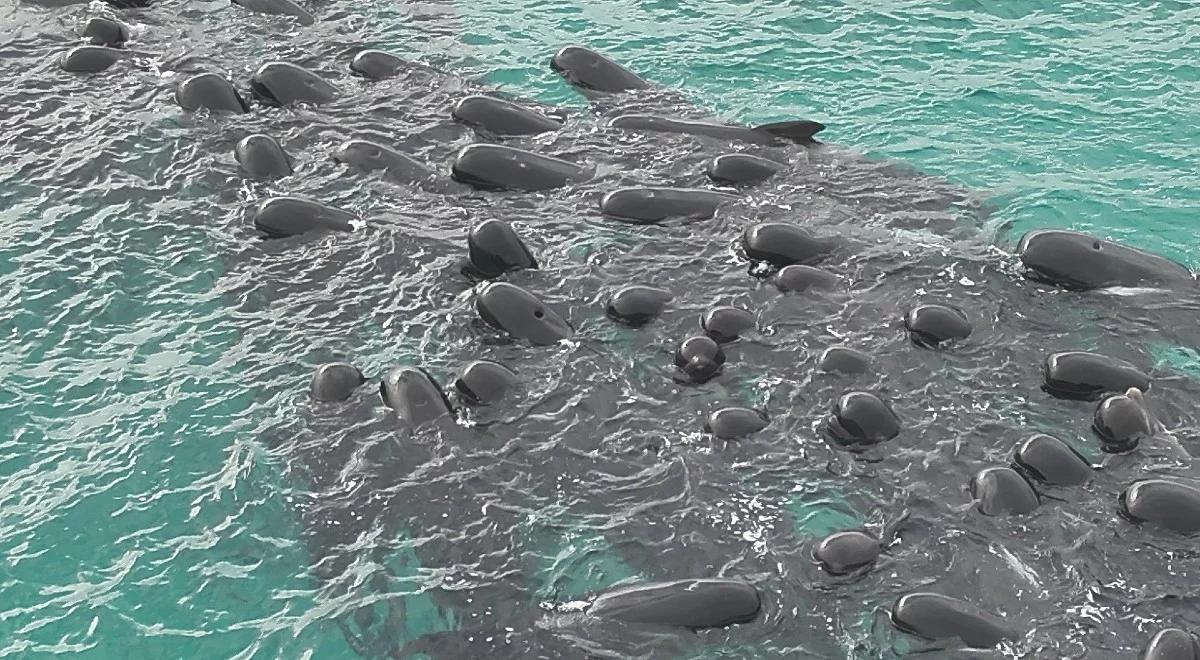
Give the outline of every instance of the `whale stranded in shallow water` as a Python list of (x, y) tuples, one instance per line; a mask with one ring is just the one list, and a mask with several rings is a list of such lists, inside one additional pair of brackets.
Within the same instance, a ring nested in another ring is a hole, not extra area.
[(251, 110), (249, 105), (229, 80), (215, 73), (202, 73), (184, 80), (177, 88), (175, 97), (178, 104), (185, 110), (194, 111), (202, 108), (218, 112), (247, 113)]
[(1021, 474), (1009, 467), (990, 467), (982, 469), (971, 478), (969, 485), (970, 493), (980, 513), (990, 516), (1002, 516), (1023, 514), (1031, 512), (1039, 506), (1039, 496)]
[(780, 144), (786, 141), (802, 144), (811, 144), (815, 142), (813, 136), (825, 128), (822, 124), (810, 121), (795, 121), (772, 124), (751, 128), (729, 124), (710, 122), (678, 119), (642, 114), (631, 114), (616, 117), (609, 122), (608, 127), (618, 129), (685, 134), (712, 138), (720, 140), (737, 141), (767, 146)]
[(828, 240), (818, 238), (796, 225), (784, 223), (773, 222), (751, 225), (743, 231), (742, 246), (747, 258), (753, 261), (765, 262), (777, 267), (783, 267), (794, 264), (812, 265), (827, 255), (832, 247)]
[(913, 343), (918, 346), (935, 349), (951, 342), (963, 340), (970, 336), (973, 328), (965, 313), (956, 308), (935, 304), (922, 304), (913, 308), (904, 318), (904, 324)]
[[(609, 122), (609, 127), (619, 129), (686, 134), (728, 141), (739, 141), (753, 144), (779, 146), (790, 144), (808, 145), (817, 144), (813, 136), (825, 128), (824, 124), (809, 120), (790, 120), (749, 127), (713, 121), (681, 119), (638, 113), (630, 113), (616, 117)], [(641, 90), (652, 90), (653, 85), (600, 53), (581, 46), (574, 45), (563, 47), (551, 59), (550, 68), (588, 98), (602, 98), (613, 94), (636, 93)]]
[(552, 57), (550, 65), (551, 69), (559, 74), (571, 85), (587, 94), (599, 93), (603, 94), (624, 92), (651, 88), (650, 84), (629, 70), (597, 52), (581, 46), (565, 46)]
[(1111, 453), (1123, 453), (1136, 449), (1140, 442), (1154, 435), (1157, 430), (1157, 422), (1147, 408), (1141, 391), (1136, 388), (1129, 388), (1126, 393), (1109, 396), (1099, 403), (1093, 417), (1093, 429), (1100, 438), (1103, 451)]
[(482, 285), (477, 294), (475, 306), (480, 317), (490, 325), (511, 335), (516, 338), (526, 340), (535, 345), (548, 345), (570, 337), (575, 333), (572, 326), (530, 292), (508, 282), (492, 282)]
[(101, 17), (94, 17), (87, 20), (81, 35), (89, 40), (92, 45), (120, 48), (131, 38), (131, 29), (123, 23), (112, 19)]
[(348, 363), (328, 363), (319, 366), (315, 371), (310, 382), (310, 396), (317, 401), (328, 402), (337, 402), (346, 400), (360, 387), (365, 384), (366, 379), (358, 368)]
[(59, 65), (63, 70), (74, 73), (97, 73), (105, 70), (118, 61), (128, 56), (128, 52), (123, 50), (104, 46), (88, 45), (75, 47), (59, 58)]
[(535, 110), (510, 101), (482, 95), (472, 95), (459, 100), (452, 109), (451, 114), (454, 119), (481, 132), (497, 136), (532, 135), (560, 130), (563, 125), (562, 121), (545, 115)]
[(846, 575), (858, 572), (874, 564), (882, 551), (882, 545), (877, 537), (863, 530), (846, 530), (832, 533), (816, 543), (812, 551), (813, 558), (821, 568), (832, 575)]
[(312, 200), (296, 197), (273, 197), (261, 202), (254, 213), (254, 226), (268, 238), (279, 238), (303, 234), (316, 231), (352, 231), (355, 216), (345, 211), (324, 205)]
[(436, 176), (435, 172), (417, 159), (380, 144), (364, 140), (352, 139), (341, 144), (332, 155), (334, 161), (369, 172), (382, 171), (384, 177), (394, 182), (408, 184), (431, 182)]
[(502, 364), (488, 360), (475, 360), (464, 366), (460, 372), (454, 384), (460, 398), (470, 405), (489, 406), (500, 402), (519, 385), (519, 377), (514, 371)]
[(1090, 463), (1073, 448), (1058, 438), (1044, 434), (1035, 434), (1015, 447), (1013, 459), (1014, 467), (1034, 479), (1050, 486), (1076, 486), (1087, 482), (1093, 477), (1094, 471)]
[(289, 62), (270, 62), (261, 66), (250, 79), (250, 88), (255, 97), (265, 104), (273, 106), (289, 106), (299, 103), (318, 104), (330, 102), (338, 97), (339, 91), (336, 87), (314, 72)]
[(801, 264), (792, 264), (782, 268), (775, 274), (774, 283), (783, 292), (799, 292), (836, 289), (843, 279), (837, 275), (813, 266)]
[(1138, 657), (1138, 660), (1200, 660), (1200, 641), (1195, 634), (1179, 628), (1167, 628), (1157, 632), (1148, 642)]
[(245, 137), (235, 145), (235, 158), (244, 172), (251, 178), (260, 180), (280, 178), (288, 175), (293, 172), (291, 159), (275, 139), (269, 136), (261, 134), (256, 134)]
[(432, 376), (421, 368), (402, 366), (394, 368), (385, 374), (380, 385), (380, 392), (383, 402), (395, 411), (396, 415), (413, 427), (417, 427), (453, 413), (451, 404)]
[(380, 80), (397, 75), (400, 70), (406, 67), (408, 63), (403, 59), (393, 54), (379, 50), (369, 49), (361, 51), (355, 55), (349, 66), (352, 72), (371, 79)]
[(468, 261), (462, 270), (470, 277), (477, 279), (492, 279), (510, 272), (527, 269), (539, 269), (539, 264), (529, 249), (508, 223), (499, 220), (491, 219), (476, 225), (468, 234)]
[(750, 311), (736, 307), (724, 305), (708, 308), (700, 318), (700, 326), (707, 336), (719, 343), (730, 343), (738, 340), (745, 334), (756, 329), (755, 317)]
[(452, 176), (455, 180), (482, 190), (493, 191), (502, 191), (506, 190), (532, 192), (563, 187), (569, 183), (583, 180), (588, 177), (588, 170), (581, 166), (562, 159), (508, 146), (489, 144), (470, 144), (459, 151), (451, 168)]
[(1110, 287), (1192, 286), (1196, 283), (1193, 274), (1184, 266), (1152, 253), (1078, 232), (1055, 230), (1039, 230), (1026, 233), (1019, 242), (1018, 255), (1030, 279), (1070, 289), (1086, 290)]
[(770, 421), (767, 415), (761, 411), (740, 407), (725, 407), (717, 410), (710, 414), (706, 420), (704, 426), (705, 431), (711, 433), (717, 438), (729, 440), (742, 438), (762, 430), (767, 427)]
[(817, 368), (822, 371), (849, 374), (866, 373), (871, 367), (872, 359), (868, 354), (852, 348), (839, 346), (833, 346), (825, 349), (819, 358)]
[(785, 166), (774, 161), (749, 154), (736, 153), (716, 156), (706, 164), (705, 173), (712, 180), (718, 183), (738, 185), (754, 185), (764, 182), (782, 170)]
[(618, 220), (632, 224), (653, 224), (672, 219), (711, 219), (723, 204), (736, 200), (737, 196), (703, 189), (659, 187), (631, 187), (612, 191), (601, 197), (600, 208), (605, 214)]
[(894, 603), (890, 611), (891, 621), (899, 630), (932, 640), (957, 639), (969, 647), (980, 648), (994, 647), (1006, 638), (1015, 638), (1016, 634), (1005, 620), (965, 601), (932, 592), (917, 592), (900, 596)]
[(585, 611), (588, 615), (637, 624), (650, 624), (698, 629), (721, 627), (750, 622), (757, 617), (761, 609), (761, 600), (756, 588), (748, 582), (726, 579), (688, 579), (669, 582), (642, 584), (618, 588), (598, 596)]
[(1056, 397), (1070, 399), (1095, 399), (1106, 393), (1120, 393), (1134, 387), (1146, 392), (1151, 388), (1151, 378), (1131, 363), (1096, 353), (1077, 351), (1052, 353), (1046, 358), (1042, 369), (1044, 390)]
[(669, 291), (656, 287), (641, 285), (628, 285), (617, 290), (608, 300), (605, 307), (606, 316), (624, 325), (635, 328), (644, 326), (660, 316), (674, 297)]
[(1138, 523), (1147, 523), (1179, 533), (1190, 534), (1200, 532), (1200, 489), (1193, 485), (1162, 479), (1147, 479), (1134, 482), (1119, 495), (1119, 508), (1122, 515), (1130, 521)]
[(674, 359), (675, 364), (690, 382), (697, 384), (705, 383), (720, 374), (726, 361), (726, 356), (720, 345), (708, 336), (691, 336), (680, 342), (676, 348)]
[(837, 400), (830, 415), (825, 421), (823, 427), (826, 434), (838, 445), (849, 449), (862, 448), (890, 440), (896, 437), (900, 431), (900, 421), (891, 408), (878, 397), (871, 393), (858, 391), (846, 393)]

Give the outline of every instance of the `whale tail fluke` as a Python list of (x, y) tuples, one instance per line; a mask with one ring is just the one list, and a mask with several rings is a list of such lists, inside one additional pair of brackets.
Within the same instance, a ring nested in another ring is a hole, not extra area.
[(811, 144), (816, 142), (813, 136), (823, 130), (826, 126), (818, 122), (807, 120), (793, 120), (756, 126), (753, 130), (791, 141), (800, 144)]

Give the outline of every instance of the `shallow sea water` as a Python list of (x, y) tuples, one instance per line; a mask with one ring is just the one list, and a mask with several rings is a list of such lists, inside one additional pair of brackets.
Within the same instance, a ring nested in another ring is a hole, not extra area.
[[(1115, 492), (1148, 470), (1197, 475), (1153, 448), (1021, 519), (985, 519), (967, 510), (966, 479), (1034, 430), (1054, 432), (1099, 460), (1087, 404), (1051, 400), (1037, 390), (1037, 357), (1055, 349), (1098, 348), (1156, 370), (1155, 408), (1195, 454), (1194, 299), (1057, 293), (1022, 281), (1006, 253), (1025, 229), (1068, 226), (1116, 238), (1198, 266), (1200, 75), (1200, 7), (1163, 1), (1144, 8), (1105, 2), (710, 3), (687, 9), (675, 3), (309, 3), (320, 22), (309, 28), (218, 2), (173, 2), (118, 14), (137, 28), (134, 59), (93, 77), (63, 73), (50, 61), (104, 5), (11, 3), (1, 8), (0, 259), (0, 656), (325, 658), (360, 657), (898, 657), (921, 643), (893, 634), (877, 613), (900, 593), (930, 586), (1004, 614), (1029, 634), (996, 652), (939, 651), (933, 657), (1130, 657), (1160, 625), (1198, 626), (1196, 541), (1140, 530), (1115, 519)], [(604, 220), (593, 208), (602, 191), (637, 182), (701, 183), (697, 167), (720, 147), (683, 139), (605, 133), (586, 106), (545, 64), (567, 42), (595, 46), (653, 82), (682, 91), (697, 108), (746, 124), (800, 117), (826, 122), (823, 138), (844, 150), (905, 162), (930, 176), (894, 174), (851, 155), (782, 154), (801, 172), (698, 227), (632, 228)], [(444, 169), (455, 149), (477, 138), (445, 120), (445, 108), (473, 84), (569, 108), (573, 118), (564, 134), (515, 142), (598, 165), (595, 181), (544, 195), (433, 195), (346, 170), (326, 158), (339, 142), (360, 134), (392, 142)], [(467, 417), (460, 426), (411, 436), (396, 428), (369, 387), (348, 406), (313, 408), (304, 393), (313, 366), (348, 358), (374, 378), (391, 364), (423, 364), (444, 381), (473, 357), (497, 358), (521, 370), (528, 391), (512, 409)], [(473, 323), (467, 282), (456, 274), (467, 228), (488, 216), (514, 221), (544, 266), (511, 279), (545, 296), (578, 326), (579, 340), (551, 349), (518, 346)], [(718, 574), (751, 578), (765, 590), (765, 617), (755, 624), (693, 634), (634, 631), (579, 620), (554, 608), (626, 579), (654, 580)], [(784, 295), (752, 279), (729, 245), (748, 221), (787, 219), (849, 238), (849, 248), (826, 266), (851, 277), (852, 293), (819, 300)], [(291, 59), (328, 75), (346, 94), (330, 106), (228, 117), (188, 116), (173, 103), (171, 87), (187, 71), (219, 69), (241, 82), (268, 59)], [(762, 334), (731, 347), (727, 373), (704, 387), (680, 387), (670, 379), (670, 351), (710, 303), (740, 303), (758, 313)], [(879, 453), (858, 460), (826, 447), (813, 430), (838, 393), (860, 386), (886, 394), (907, 430)], [(364, 215), (368, 228), (352, 235), (258, 242), (244, 215), (256, 200), (273, 193), (302, 193)], [(811, 540), (836, 528), (866, 523), (902, 525), (889, 559), (856, 582), (825, 579), (804, 559)], [(913, 349), (894, 322), (909, 304), (932, 296), (964, 305), (977, 325), (972, 340), (945, 355)], [(678, 297), (670, 312), (647, 331), (622, 330), (602, 317), (605, 288), (630, 280), (669, 286)], [(276, 134), (298, 161), (297, 174), (269, 185), (244, 182), (231, 156), (237, 139), (254, 130)], [(457, 74), (368, 83), (347, 76), (346, 63), (359, 47), (382, 47)], [(769, 430), (743, 443), (717, 444), (698, 430), (707, 411), (727, 404), (766, 406), (774, 420)], [(814, 357), (831, 342), (869, 348), (886, 367), (867, 381), (813, 375)]]

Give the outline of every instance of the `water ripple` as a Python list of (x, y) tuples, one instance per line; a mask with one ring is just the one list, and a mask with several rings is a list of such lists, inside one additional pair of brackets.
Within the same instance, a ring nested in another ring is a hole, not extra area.
[[(880, 612), (897, 594), (926, 585), (967, 597), (1016, 621), (1028, 634), (996, 657), (1130, 656), (1159, 625), (1199, 626), (1194, 588), (1200, 560), (1188, 541), (1138, 530), (1116, 519), (1113, 502), (1123, 484), (1149, 471), (1198, 475), (1155, 446), (1023, 518), (986, 519), (967, 507), (966, 480), (981, 466), (1006, 461), (1012, 445), (1034, 430), (1054, 432), (1099, 459), (1089, 428), (1091, 405), (1051, 400), (1038, 391), (1037, 361), (1048, 351), (1091, 347), (1156, 368), (1155, 410), (1192, 446), (1199, 389), (1187, 374), (1197, 301), (1149, 294), (1123, 298), (1042, 290), (1019, 278), (1007, 250), (1022, 230), (1046, 226), (1086, 228), (1200, 265), (1192, 220), (1197, 208), (1198, 10), (1192, 3), (893, 2), (880, 5), (725, 2), (499, 3), (307, 3), (321, 19), (311, 29), (222, 2), (169, 2), (119, 15), (134, 27), (133, 57), (98, 75), (64, 74), (52, 58), (75, 42), (85, 17), (114, 11), (97, 3), (25, 2), (0, 8), (0, 219), (0, 464), (1, 656), (308, 658), (439, 657), (898, 657), (909, 643), (881, 624)], [(834, 148), (823, 154), (776, 150), (795, 170), (698, 225), (616, 227), (595, 209), (605, 190), (635, 183), (706, 185), (699, 168), (718, 146), (698, 140), (608, 132), (545, 64), (560, 44), (588, 43), (694, 102), (675, 111), (753, 123), (804, 116), (825, 122)], [(445, 172), (453, 152), (477, 138), (445, 116), (456, 97), (487, 86), (569, 108), (563, 132), (514, 142), (596, 166), (592, 181), (544, 194), (437, 194), (394, 184), (331, 162), (329, 152), (351, 136), (388, 142)], [(408, 435), (379, 403), (372, 385), (346, 405), (315, 406), (305, 398), (306, 377), (318, 362), (350, 358), (374, 379), (392, 364), (422, 364), (443, 380), (477, 356), (517, 367), (524, 390), (509, 410), (465, 412), (459, 423)], [(544, 266), (510, 279), (539, 293), (578, 327), (577, 340), (542, 349), (515, 345), (478, 322), (458, 267), (467, 228), (490, 216), (512, 221)], [(626, 628), (583, 618), (569, 605), (614, 582), (699, 576), (740, 575), (764, 589), (764, 617), (754, 624), (688, 635)], [(262, 109), (237, 118), (180, 112), (172, 86), (193, 72), (216, 69), (241, 82), (268, 59), (288, 59), (319, 70), (344, 90), (343, 98), (322, 108)], [(850, 292), (825, 298), (785, 295), (750, 278), (734, 246), (750, 221), (795, 221), (846, 243), (831, 267), (850, 278)], [(727, 372), (705, 387), (681, 387), (671, 379), (671, 351), (710, 304), (738, 304), (755, 311), (760, 331), (729, 348)], [(837, 395), (850, 387), (880, 391), (906, 423), (902, 437), (857, 459), (830, 448), (816, 430)], [(256, 201), (271, 194), (307, 194), (362, 216), (364, 228), (351, 234), (259, 242), (247, 218)], [(832, 530), (864, 524), (898, 531), (878, 570), (845, 582), (822, 575), (808, 558), (810, 541)], [(947, 354), (914, 350), (895, 320), (912, 303), (954, 300), (975, 320), (973, 340)], [(618, 282), (665, 285), (677, 296), (667, 314), (642, 332), (614, 327), (600, 304)], [(253, 131), (273, 134), (296, 159), (296, 174), (271, 184), (241, 180), (232, 145)], [(375, 84), (349, 77), (345, 65), (358, 47), (385, 47), (458, 74), (419, 73)], [(769, 430), (735, 444), (699, 432), (708, 411), (729, 404), (763, 406), (773, 416)], [(832, 343), (870, 349), (881, 368), (861, 380), (813, 372), (818, 354)]]

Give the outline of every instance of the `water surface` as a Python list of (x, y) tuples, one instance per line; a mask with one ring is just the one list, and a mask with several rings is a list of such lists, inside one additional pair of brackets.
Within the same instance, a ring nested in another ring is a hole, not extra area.
[[(1005, 252), (1024, 229), (1083, 228), (1200, 266), (1192, 222), (1200, 203), (1196, 125), (1200, 120), (1200, 8), (1166, 1), (1144, 8), (1104, 3), (712, 3), (701, 9), (666, 3), (456, 3), (311, 5), (321, 22), (309, 28), (216, 2), (170, 2), (120, 15), (136, 27), (135, 58), (95, 77), (61, 73), (50, 60), (102, 6), (17, 3), (3, 8), (0, 282), (0, 471), (0, 546), (4, 553), (0, 654), (19, 657), (381, 657), (427, 646), (451, 657), (666, 653), (683, 657), (890, 657), (913, 645), (884, 626), (874, 611), (905, 591), (928, 586), (971, 599), (1018, 622), (1030, 635), (999, 655), (1128, 657), (1161, 625), (1199, 625), (1189, 588), (1199, 568), (1189, 541), (1140, 532), (1115, 518), (1115, 494), (1130, 479), (1172, 461), (1151, 451), (1026, 518), (996, 521), (967, 512), (966, 479), (1033, 430), (1054, 432), (1098, 458), (1088, 405), (1052, 401), (1037, 391), (1037, 359), (1050, 350), (1099, 347), (1170, 377), (1154, 405), (1191, 442), (1196, 388), (1188, 379), (1195, 301), (1050, 293), (1022, 282)], [(675, 110), (753, 123), (800, 117), (825, 122), (834, 157), (781, 152), (798, 174), (749, 197), (706, 225), (634, 230), (599, 218), (594, 201), (608, 188), (642, 182), (694, 184), (712, 143), (608, 134), (545, 62), (564, 43), (587, 43), (693, 102)], [(428, 194), (348, 171), (327, 159), (337, 143), (357, 135), (390, 142), (444, 169), (455, 149), (477, 138), (445, 120), (447, 105), (475, 84), (570, 108), (567, 131), (516, 143), (598, 164), (595, 181), (542, 196)], [(394, 363), (423, 364), (442, 379), (473, 357), (497, 358), (520, 368), (529, 390), (517, 405), (472, 421), (506, 421), (408, 438), (375, 402), (370, 387), (349, 407), (313, 409), (304, 396), (307, 376), (318, 362), (349, 358), (374, 377)], [(544, 610), (628, 578), (659, 579), (718, 573), (755, 580), (767, 595), (762, 622), (698, 635), (632, 634)], [(467, 227), (490, 216), (514, 221), (545, 267), (512, 279), (544, 296), (578, 325), (580, 341), (542, 350), (514, 345), (473, 322), (467, 283), (456, 273)], [(818, 301), (784, 295), (751, 279), (730, 245), (747, 222), (800, 221), (855, 242), (827, 267), (850, 276), (855, 295)], [(228, 117), (186, 116), (172, 101), (172, 86), (190, 71), (217, 69), (242, 82), (268, 59), (294, 60), (328, 75), (346, 94), (330, 106)], [(763, 334), (731, 348), (727, 373), (701, 389), (670, 380), (670, 350), (711, 303), (738, 303), (758, 312)], [(828, 449), (813, 430), (835, 397), (850, 386), (883, 391), (906, 421), (907, 433), (867, 463)], [(832, 584), (805, 561), (811, 539), (839, 527), (895, 521), (905, 509), (913, 514), (891, 562), (854, 584)], [(283, 192), (310, 195), (368, 217), (370, 230), (351, 235), (259, 243), (244, 216), (256, 199)], [(977, 324), (973, 341), (948, 355), (916, 351), (893, 323), (910, 303), (939, 296), (964, 306)], [(647, 332), (615, 328), (599, 308), (606, 287), (630, 281), (663, 284), (678, 294), (671, 312)], [(295, 176), (266, 185), (243, 181), (231, 156), (236, 140), (258, 130), (278, 137), (299, 162)], [(383, 47), (456, 74), (369, 84), (349, 76), (345, 64), (359, 47)], [(770, 431), (742, 444), (720, 445), (698, 431), (707, 411), (730, 404), (766, 406), (775, 419)], [(866, 381), (814, 376), (812, 360), (832, 342), (870, 348), (886, 367)], [(852, 154), (905, 161), (925, 173), (892, 179)]]

